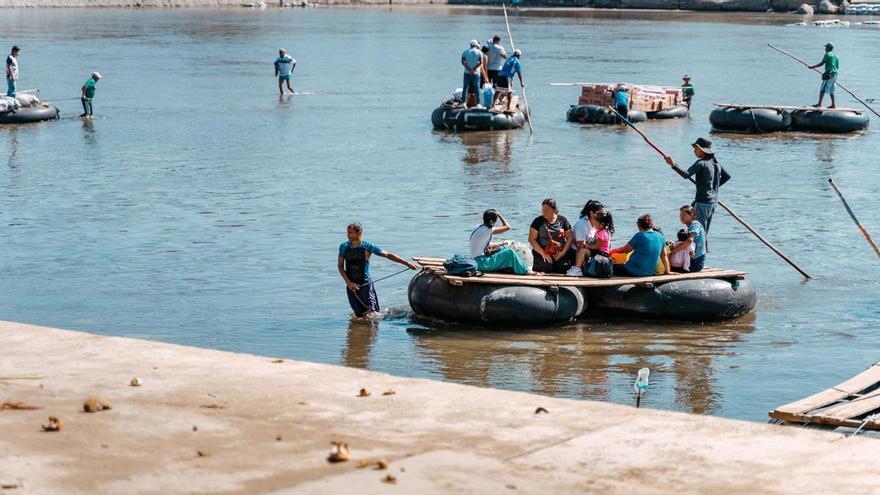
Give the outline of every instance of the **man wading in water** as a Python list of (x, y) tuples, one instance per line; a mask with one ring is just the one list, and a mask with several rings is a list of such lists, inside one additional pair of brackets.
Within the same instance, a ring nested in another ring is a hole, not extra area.
[[(696, 193), (693, 205), (697, 220), (703, 227), (707, 237), (710, 226), (711, 220), (717, 206), (720, 187), (732, 178), (718, 162), (711, 147), (711, 142), (703, 138), (699, 138), (692, 144), (694, 153), (698, 159), (685, 173), (673, 168), (685, 178), (695, 177)], [(669, 155), (664, 158), (669, 165), (674, 167), (675, 163)]]
[(369, 269), (371, 256), (375, 254), (403, 265), (413, 270), (418, 269), (415, 265), (392, 253), (384, 251), (377, 246), (363, 239), (363, 229), (360, 223), (353, 223), (347, 226), (347, 236), (348, 240), (340, 245), (338, 260), (338, 269), (347, 287), (348, 300), (352, 309), (357, 317), (363, 317), (380, 311), (377, 295), (370, 277)]
[(819, 99), (818, 103), (813, 106), (818, 108), (822, 106), (823, 99), (826, 93), (830, 96), (831, 104), (828, 108), (832, 109), (836, 108), (835, 97), (835, 86), (839, 68), (839, 59), (833, 52), (833, 44), (829, 42), (825, 46), (826, 52), (821, 62), (808, 67), (814, 69), (824, 64), (824, 71), (822, 75), (822, 83), (820, 87)]
[(275, 75), (278, 79), (278, 86), (281, 97), (284, 95), (284, 91), (283, 86), (285, 82), (287, 87), (291, 94), (296, 94), (291, 85), (292, 72), (296, 64), (296, 60), (289, 55), (284, 49), (279, 49), (279, 57), (274, 61)]

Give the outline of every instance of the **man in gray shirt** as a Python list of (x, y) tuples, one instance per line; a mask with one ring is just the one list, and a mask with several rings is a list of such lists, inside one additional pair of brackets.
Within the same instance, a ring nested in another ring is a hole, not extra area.
[[(719, 188), (732, 178), (716, 159), (709, 140), (700, 137), (692, 144), (694, 153), (698, 159), (685, 173), (675, 169), (685, 178), (693, 177), (696, 185), (696, 192), (693, 204), (698, 222), (703, 226), (707, 236), (718, 201)], [(667, 155), (666, 160), (669, 165), (674, 166), (674, 161)]]
[(496, 79), (507, 57), (506, 51), (502, 45), (500, 36), (495, 35), (490, 43), (487, 44), (488, 51), (487, 74), (490, 83), (494, 85)]

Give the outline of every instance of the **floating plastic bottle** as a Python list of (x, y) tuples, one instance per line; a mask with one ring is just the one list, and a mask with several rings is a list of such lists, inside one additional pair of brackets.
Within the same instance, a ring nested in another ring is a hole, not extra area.
[(649, 384), (649, 380), (650, 372), (649, 368), (641, 368), (638, 372), (634, 385), (635, 392), (640, 396), (646, 392), (648, 388)]

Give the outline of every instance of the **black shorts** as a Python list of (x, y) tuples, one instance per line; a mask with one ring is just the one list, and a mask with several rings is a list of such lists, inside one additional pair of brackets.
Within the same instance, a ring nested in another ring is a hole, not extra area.
[(503, 76), (497, 76), (494, 82), (496, 89), (509, 90), (510, 88), (510, 78)]
[(487, 74), (489, 79), (489, 82), (494, 84), (494, 83), (498, 77), (498, 75), (500, 71), (498, 70), (487, 70)]
[(628, 106), (626, 105), (620, 105), (616, 107), (617, 112), (621, 115), (626, 118), (628, 115)]

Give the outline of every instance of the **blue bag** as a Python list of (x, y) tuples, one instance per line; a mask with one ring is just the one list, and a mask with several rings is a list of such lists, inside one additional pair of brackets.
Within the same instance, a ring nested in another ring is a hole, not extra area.
[(602, 253), (598, 253), (591, 257), (584, 270), (586, 276), (598, 278), (609, 278), (613, 276), (613, 263), (610, 257)]
[(446, 260), (443, 264), (444, 269), (448, 275), (459, 276), (473, 276), (477, 275), (477, 266), (474, 259), (462, 254), (456, 254), (451, 258)]

